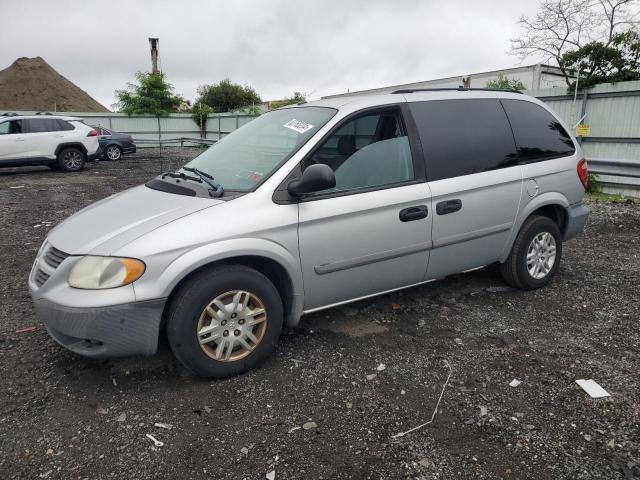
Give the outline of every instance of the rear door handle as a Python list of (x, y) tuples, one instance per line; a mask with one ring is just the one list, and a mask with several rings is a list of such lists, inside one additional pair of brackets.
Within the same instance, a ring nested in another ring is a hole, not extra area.
[(462, 206), (462, 201), (459, 199), (455, 199), (453, 200), (449, 200), (437, 203), (436, 207), (436, 211), (438, 215), (443, 215), (453, 213), (461, 210)]
[(426, 218), (428, 214), (428, 210), (427, 206), (423, 205), (416, 206), (410, 207), (404, 209), (400, 211), (399, 215), (399, 219), (403, 222), (415, 221), (421, 219)]
[(25, 141), (25, 138), (18, 138), (14, 140), (17, 142), (21, 142)]

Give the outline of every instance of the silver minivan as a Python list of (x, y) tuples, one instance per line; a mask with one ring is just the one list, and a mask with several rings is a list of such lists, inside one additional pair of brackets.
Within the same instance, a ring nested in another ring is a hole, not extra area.
[(273, 349), (284, 325), (295, 326), (304, 314), (498, 263), (507, 284), (529, 290), (547, 285), (559, 267), (563, 242), (582, 231), (590, 211), (581, 202), (587, 181), (587, 164), (568, 128), (541, 101), (515, 92), (446, 89), (437, 91), (405, 90), (390, 94), (323, 100), (280, 109), (264, 114), (224, 138), (176, 172), (165, 173), (142, 185), (112, 196), (83, 209), (52, 230), (37, 255), (28, 283), (38, 316), (56, 342), (83, 356), (106, 357), (155, 353), (161, 331), (165, 331), (174, 354), (191, 372), (204, 377), (223, 377), (243, 372), (259, 364)]

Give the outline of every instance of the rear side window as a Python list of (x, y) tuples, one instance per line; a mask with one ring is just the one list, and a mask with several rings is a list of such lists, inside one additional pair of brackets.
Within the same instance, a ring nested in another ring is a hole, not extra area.
[(68, 122), (64, 120), (59, 119), (55, 119), (58, 125), (58, 130), (65, 131), (74, 130), (74, 126), (72, 125)]
[(572, 155), (575, 151), (575, 147), (568, 133), (553, 115), (540, 106), (531, 102), (519, 100), (501, 100), (509, 118), (513, 131), (520, 159), (524, 163), (528, 163)]
[(54, 132), (60, 130), (57, 119), (44, 118), (42, 119), (29, 119), (25, 120), (26, 126), (26, 133), (33, 133)]
[(513, 137), (505, 112), (497, 99), (470, 99), (468, 100), (445, 100), (408, 103), (417, 125), (427, 164), (427, 176), (429, 181), (439, 180), (514, 166), (519, 162)]

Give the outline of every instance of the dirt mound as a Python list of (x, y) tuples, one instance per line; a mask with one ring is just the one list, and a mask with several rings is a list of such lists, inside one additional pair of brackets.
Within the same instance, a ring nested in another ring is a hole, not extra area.
[(9, 67), (0, 71), (0, 109), (5, 110), (67, 111), (72, 112), (108, 112), (109, 110), (94, 99), (84, 91), (54, 70), (51, 66), (40, 57), (30, 58), (23, 57), (18, 59)]

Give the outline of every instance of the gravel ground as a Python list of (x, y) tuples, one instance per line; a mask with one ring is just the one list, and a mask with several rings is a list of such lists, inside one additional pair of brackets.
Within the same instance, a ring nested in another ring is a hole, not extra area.
[[(151, 178), (161, 170), (156, 151), (147, 150), (117, 162), (101, 162), (78, 174), (63, 174), (42, 168), (0, 170), (0, 375), (0, 479), (169, 478), (261, 479), (274, 470), (277, 479), (390, 478), (630, 479), (640, 477), (639, 298), (640, 205), (595, 203), (586, 232), (565, 245), (562, 267), (550, 287), (525, 293), (505, 287), (494, 267), (305, 317), (298, 328), (284, 332), (277, 350), (261, 369), (222, 382), (194, 379), (175, 363), (165, 341), (155, 357), (94, 361), (78, 357), (56, 345), (36, 321), (26, 285), (31, 263), (48, 229), (85, 205)], [(574, 383), (579, 378), (595, 379), (612, 397), (593, 400)], [(195, 155), (197, 150), (164, 150), (164, 171), (173, 168)], [(391, 436), (430, 420), (450, 368), (452, 373), (433, 423), (398, 439)], [(165, 445), (157, 448), (145, 435), (152, 434)], [(515, 388), (508, 385), (514, 378), (523, 382)], [(170, 430), (153, 424), (171, 424)]]

